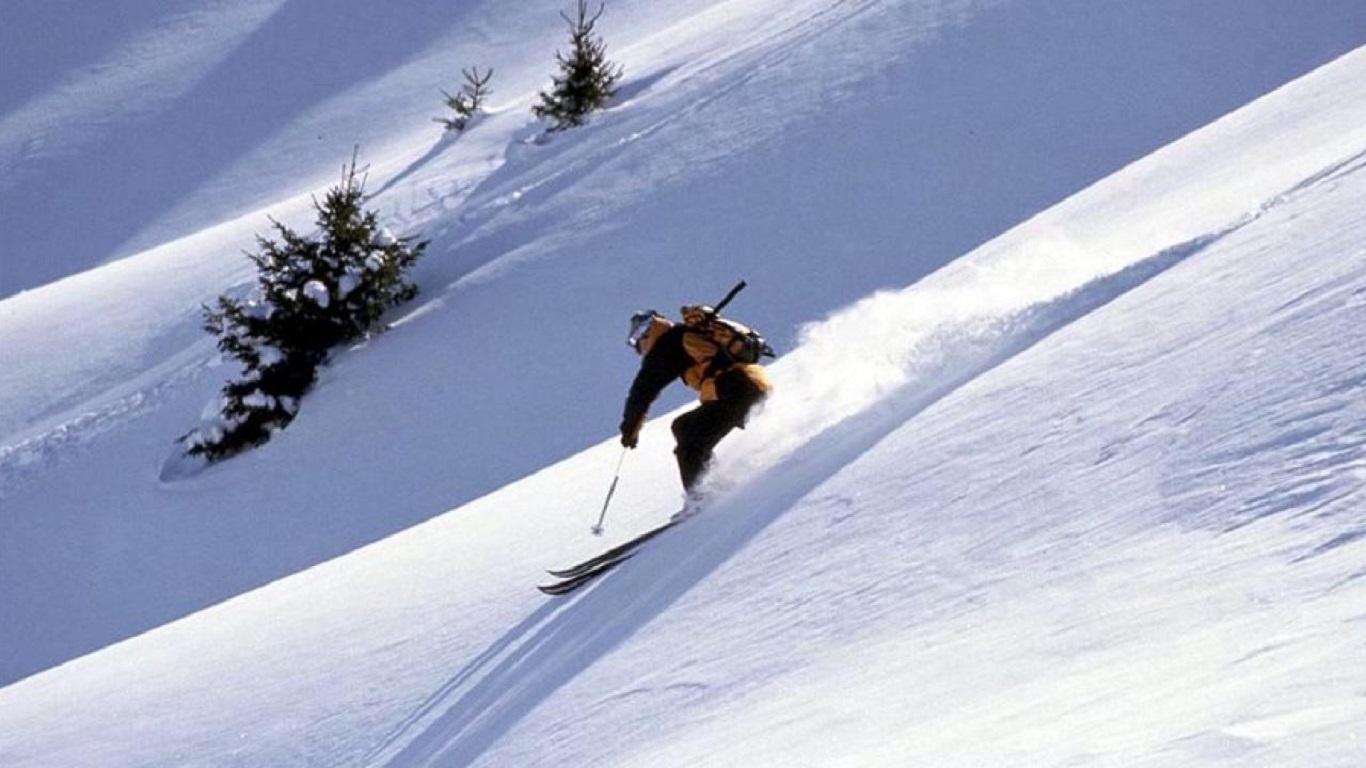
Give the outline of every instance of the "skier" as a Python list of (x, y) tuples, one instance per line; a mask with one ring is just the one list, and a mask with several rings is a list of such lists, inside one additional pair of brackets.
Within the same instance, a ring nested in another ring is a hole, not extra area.
[(774, 355), (760, 335), (738, 323), (719, 317), (716, 309), (706, 305), (691, 305), (680, 308), (682, 323), (677, 325), (652, 310), (633, 315), (628, 343), (642, 357), (641, 366), (631, 385), (620, 428), (622, 446), (634, 450), (650, 407), (666, 386), (678, 379), (699, 392), (700, 406), (676, 418), (671, 426), (677, 444), (674, 450), (686, 498), (685, 507), (675, 518), (696, 514), (698, 502), (697, 487), (709, 468), (716, 445), (735, 428), (743, 428), (753, 408), (764, 400), (772, 388), (759, 358)]

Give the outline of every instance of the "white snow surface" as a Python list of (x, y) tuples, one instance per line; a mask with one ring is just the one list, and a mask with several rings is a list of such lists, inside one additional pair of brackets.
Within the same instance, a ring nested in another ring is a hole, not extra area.
[[(628, 74), (616, 103), (583, 128), (546, 138), (528, 111), (564, 44), (563, 3), (427, 0), (406, 4), (177, 1), (117, 9), (56, 3), (10, 13), (0, 33), (0, 213), (6, 238), (0, 302), (0, 766), (1360, 766), (1366, 763), (1366, 164), (1366, 6), (1352, 1), (1095, 4), (1085, 0), (618, 0), (598, 27)], [(432, 240), (414, 275), (423, 292), (383, 333), (337, 355), (289, 428), (260, 450), (197, 472), (178, 459), (174, 440), (194, 428), (232, 371), (200, 328), (200, 304), (251, 287), (247, 251), (273, 218), (301, 228), (358, 143), (372, 203), (395, 234)], [(706, 510), (588, 589), (561, 600), (534, 591), (546, 574), (663, 521), (681, 502), (667, 424), (689, 401), (680, 385), (663, 400), (622, 470), (603, 537), (589, 534), (622, 453), (613, 431), (637, 360), (621, 342), (631, 311), (715, 300), (739, 278), (751, 283), (728, 312), (765, 331), (782, 353), (769, 370), (778, 388), (757, 419), (722, 444)], [(431, 123), (461, 67), (494, 68), (490, 113), (456, 139)]]

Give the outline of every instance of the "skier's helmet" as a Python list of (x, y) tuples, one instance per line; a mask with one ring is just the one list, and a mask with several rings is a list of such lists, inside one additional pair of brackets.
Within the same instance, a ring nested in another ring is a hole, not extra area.
[(627, 345), (640, 352), (640, 345), (650, 331), (653, 321), (660, 316), (655, 310), (637, 311), (630, 319), (630, 331), (626, 341)]

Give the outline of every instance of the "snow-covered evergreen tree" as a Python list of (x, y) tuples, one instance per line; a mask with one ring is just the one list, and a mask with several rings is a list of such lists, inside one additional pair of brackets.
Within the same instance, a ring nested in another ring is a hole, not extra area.
[(205, 307), (205, 329), (218, 336), (218, 349), (243, 365), (243, 377), (225, 385), (215, 415), (208, 414), (204, 424), (186, 436), (187, 453), (216, 461), (262, 444), (296, 417), (299, 400), (316, 382), (317, 370), (335, 346), (359, 339), (374, 330), (386, 310), (414, 298), (418, 289), (403, 276), (428, 244), (393, 236), (379, 224), (376, 213), (363, 209), (364, 191), (353, 159), (340, 185), (329, 190), (322, 202), (314, 201), (318, 227), (315, 237), (305, 237), (272, 219), (277, 239), (258, 237), (258, 252), (247, 254), (258, 270), (256, 288), (246, 300), (220, 295), (216, 308)]
[(551, 131), (558, 131), (583, 124), (590, 113), (603, 108), (616, 93), (617, 85), (623, 73), (620, 67), (607, 60), (605, 43), (593, 33), (595, 26), (605, 9), (604, 5), (590, 18), (587, 12), (587, 0), (578, 0), (576, 20), (561, 12), (561, 16), (571, 27), (571, 49), (568, 55), (556, 52), (561, 74), (552, 78), (553, 86), (550, 92), (540, 91), (540, 102), (533, 107), (533, 112), (539, 117), (552, 120)]

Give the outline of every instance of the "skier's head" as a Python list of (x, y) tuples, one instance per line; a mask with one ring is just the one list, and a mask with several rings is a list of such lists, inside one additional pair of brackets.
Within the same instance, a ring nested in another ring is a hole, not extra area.
[(662, 334), (672, 327), (672, 323), (654, 310), (638, 311), (630, 319), (630, 331), (626, 343), (642, 355), (646, 354)]

